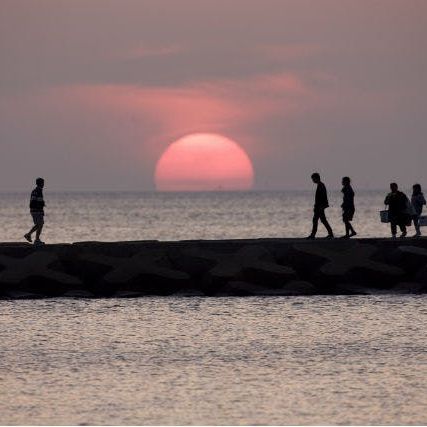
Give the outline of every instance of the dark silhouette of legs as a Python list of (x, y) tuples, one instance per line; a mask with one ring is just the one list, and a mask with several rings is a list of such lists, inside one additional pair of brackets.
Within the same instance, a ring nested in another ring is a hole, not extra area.
[(38, 215), (34, 214), (33, 216), (34, 224), (35, 224), (28, 233), (24, 235), (25, 239), (29, 242), (32, 242), (32, 235), (35, 231), (36, 235), (35, 243), (40, 243), (40, 235), (41, 235), (44, 223), (43, 215)]
[(400, 222), (399, 227), (402, 233), (400, 237), (405, 237), (407, 234), (406, 224), (405, 223), (401, 223)]
[(345, 234), (344, 238), (348, 238), (357, 235), (357, 234), (352, 225), (351, 222), (353, 218), (354, 214), (354, 210), (344, 210), (343, 212), (343, 216), (342, 216), (345, 227), (346, 234)]
[(38, 228), (38, 225), (34, 225), (30, 231), (27, 233), (31, 236), (34, 232), (36, 232)]
[(40, 236), (43, 228), (43, 222), (42, 224), (38, 224), (33, 226), (30, 231), (26, 234), (25, 233), (25, 238), (30, 242), (32, 241), (31, 237), (34, 232), (36, 233), (36, 241), (39, 240), (40, 240)]
[(315, 212), (313, 218), (313, 224), (312, 231), (310, 236), (313, 237), (316, 235), (318, 227), (319, 217), (315, 210)]
[(407, 233), (407, 231), (405, 223), (401, 222), (397, 222), (396, 220), (392, 221), (391, 222), (391, 232), (393, 237), (396, 237), (397, 231), (397, 227), (398, 225), (400, 229), (402, 234), (401, 237), (405, 237)]
[(393, 221), (391, 221), (391, 233), (393, 237), (395, 237), (397, 233), (397, 223)]
[(357, 234), (354, 229), (350, 221), (346, 220), (347, 221), (344, 221), (346, 233), (346, 236), (349, 237), (353, 236)]
[(419, 216), (417, 215), (418, 216), (413, 216), (413, 221), (416, 233), (414, 237), (418, 237), (421, 236), (421, 232), (419, 222)]
[(325, 214), (325, 210), (323, 209), (315, 209), (314, 211), (313, 222), (313, 226), (312, 231), (310, 237), (314, 238), (317, 232), (318, 228), (318, 225), (319, 219), (325, 227), (328, 232), (328, 237), (333, 237), (333, 233), (332, 229), (327, 220)]
[(42, 223), (38, 225), (36, 232), (36, 241), (39, 241), (40, 240), (40, 236), (43, 228), (44, 223)]
[(333, 236), (333, 232), (331, 227), (328, 222), (326, 218), (324, 210), (323, 210), (320, 217), (320, 220), (325, 227), (328, 232), (328, 236)]

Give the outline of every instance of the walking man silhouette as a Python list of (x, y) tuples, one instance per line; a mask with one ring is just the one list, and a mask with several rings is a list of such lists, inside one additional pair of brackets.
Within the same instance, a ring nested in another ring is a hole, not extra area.
[(317, 185), (315, 196), (314, 212), (313, 221), (313, 226), (311, 234), (308, 237), (308, 239), (314, 239), (317, 233), (318, 225), (319, 219), (325, 227), (328, 233), (326, 238), (331, 239), (334, 237), (332, 229), (327, 220), (325, 214), (325, 209), (329, 207), (327, 192), (326, 186), (324, 184), (321, 180), (319, 173), (313, 173), (311, 177), (312, 181)]
[(36, 188), (32, 191), (30, 201), (30, 212), (33, 219), (34, 225), (28, 233), (23, 236), (28, 242), (32, 242), (32, 235), (35, 231), (36, 235), (34, 245), (42, 245), (45, 243), (40, 240), (40, 236), (43, 228), (44, 222), (44, 210), (45, 204), (43, 196), (43, 190), (45, 182), (43, 178), (36, 178)]

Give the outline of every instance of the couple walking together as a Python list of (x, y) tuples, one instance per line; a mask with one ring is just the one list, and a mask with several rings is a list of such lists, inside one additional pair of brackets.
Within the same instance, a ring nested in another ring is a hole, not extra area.
[(410, 201), (408, 198), (403, 192), (399, 191), (398, 186), (395, 182), (390, 185), (391, 192), (386, 197), (384, 202), (388, 207), (388, 220), (390, 221), (392, 237), (395, 238), (397, 234), (397, 227), (399, 227), (401, 231), (401, 237), (404, 238), (407, 234), (407, 228), (413, 221), (416, 232), (415, 237), (421, 237), (420, 224), (420, 219), (423, 207), (426, 203), (420, 183), (413, 185), (413, 193)]
[[(321, 180), (319, 173), (313, 173), (311, 177), (312, 181), (317, 185), (315, 196), (315, 200), (312, 232), (307, 239), (314, 239), (317, 234), (319, 219), (325, 227), (328, 233), (327, 238), (332, 239), (334, 236), (332, 229), (326, 218), (325, 211), (329, 206), (326, 186)], [(341, 206), (343, 211), (342, 216), (346, 233), (342, 238), (349, 238), (354, 236), (357, 234), (351, 223), (353, 219), (355, 211), (354, 198), (354, 192), (351, 186), (351, 181), (349, 177), (344, 177), (342, 180), (342, 184), (343, 202)]]

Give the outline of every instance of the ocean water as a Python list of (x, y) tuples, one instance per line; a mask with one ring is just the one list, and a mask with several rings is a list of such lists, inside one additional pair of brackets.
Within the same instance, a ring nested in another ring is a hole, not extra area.
[[(45, 195), (47, 205), (46, 212), (46, 224), (43, 237), (49, 243), (84, 241), (149, 240), (223, 239), (238, 238), (305, 237), (311, 232), (313, 192), (226, 192), (204, 193), (157, 193), (153, 192), (139, 193), (50, 193), (47, 188)], [(28, 210), (28, 193), (2, 193), (1, 197), (0, 210), (0, 241), (23, 241), (23, 235), (30, 227), (32, 223)], [(384, 193), (376, 191), (359, 191), (356, 196), (356, 215), (353, 223), (360, 237), (390, 236), (389, 226), (379, 223), (379, 212), (383, 207)], [(344, 234), (340, 207), (342, 196), (340, 192), (330, 192), (330, 201), (331, 207), (326, 213), (337, 235)], [(319, 235), (326, 233), (320, 224)]]
[[(178, 297), (97, 300), (61, 299), (14, 301), (0, 301), (0, 424), (363, 424), (427, 424), (427, 296), (390, 296), (345, 296), (216, 298)], [(45, 196), (47, 203), (44, 239), (49, 243), (89, 240), (163, 240), (286, 237), (304, 237), (310, 232), (313, 197), (311, 192), (183, 193), (50, 193), (47, 189)], [(1, 194), (0, 215), (0, 241), (22, 241), (22, 236), (31, 224), (28, 208), (28, 193)], [(377, 218), (385, 195), (379, 192), (358, 192), (357, 213), (354, 224), (361, 237), (389, 236), (389, 229)], [(331, 205), (328, 215), (337, 235), (343, 232), (339, 208), (341, 195), (337, 192), (330, 195)]]
[(316, 297), (184, 298), (161, 298), (90, 300), (53, 299), (0, 302), (1, 335), (0, 346), (0, 424), (98, 424), (102, 425), (177, 424), (276, 424), (355, 424), (410, 425), (427, 423), (427, 296), (353, 296), (337, 297)]

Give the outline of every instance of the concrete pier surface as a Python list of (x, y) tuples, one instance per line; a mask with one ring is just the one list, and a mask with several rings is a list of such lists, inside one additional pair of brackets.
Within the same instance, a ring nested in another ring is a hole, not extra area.
[(427, 239), (336, 239), (332, 240), (272, 239), (175, 241), (81, 242), (70, 244), (55, 244), (36, 247), (26, 243), (0, 243), (0, 299), (12, 299), (56, 297), (90, 298), (97, 297), (136, 297), (153, 295), (200, 296), (265, 296), (379, 294), (390, 293), (419, 294), (427, 292)]

